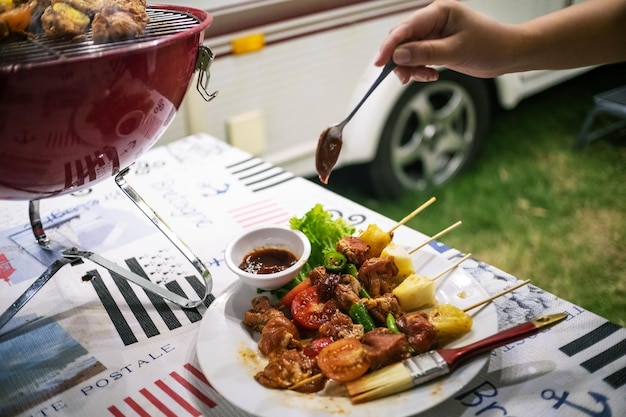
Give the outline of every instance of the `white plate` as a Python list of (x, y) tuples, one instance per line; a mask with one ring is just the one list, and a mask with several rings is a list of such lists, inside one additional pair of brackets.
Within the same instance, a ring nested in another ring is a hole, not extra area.
[[(228, 287), (212, 304), (203, 317), (198, 334), (197, 351), (200, 366), (213, 387), (229, 401), (247, 412), (263, 417), (322, 416), (391, 416), (398, 417), (416, 414), (435, 406), (457, 393), (477, 375), (488, 360), (488, 355), (484, 355), (460, 367), (450, 375), (396, 395), (353, 406), (344, 387), (330, 384), (322, 393), (305, 394), (284, 390), (268, 389), (257, 383), (252, 376), (262, 369), (266, 362), (258, 351), (257, 344), (258, 337), (246, 329), (242, 324), (245, 311), (251, 308), (250, 300), (257, 295), (255, 289), (237, 282)], [(466, 272), (457, 267), (454, 271), (438, 279), (436, 283), (438, 303), (450, 303), (462, 309), (488, 297), (483, 288)], [(471, 332), (455, 342), (453, 346), (461, 346), (496, 333), (498, 325), (496, 308), (491, 304), (473, 310), (473, 326)], [(435, 253), (420, 251), (413, 258), (416, 271), (424, 276), (433, 276), (451, 265), (450, 261)]]

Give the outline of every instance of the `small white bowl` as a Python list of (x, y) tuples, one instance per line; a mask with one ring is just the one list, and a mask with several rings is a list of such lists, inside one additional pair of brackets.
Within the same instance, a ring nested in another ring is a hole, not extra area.
[[(302, 232), (285, 227), (277, 226), (261, 226), (246, 230), (231, 241), (225, 249), (225, 261), (230, 270), (236, 274), (242, 281), (251, 286), (265, 290), (271, 290), (279, 288), (291, 281), (299, 272), (308, 259), (311, 251), (311, 246), (309, 240)], [(239, 267), (245, 256), (254, 251), (267, 248), (287, 250), (296, 256), (297, 260), (293, 265), (279, 272), (266, 274), (258, 274), (245, 271)]]

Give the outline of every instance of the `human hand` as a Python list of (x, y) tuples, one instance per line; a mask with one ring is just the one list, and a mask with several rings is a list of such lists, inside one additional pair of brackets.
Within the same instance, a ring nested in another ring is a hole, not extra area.
[(484, 78), (492, 77), (505, 73), (511, 42), (515, 37), (515, 31), (513, 26), (499, 23), (465, 6), (457, 1), (447, 0), (437, 0), (424, 8), (418, 10), (392, 28), (380, 48), (375, 65), (382, 66), (392, 58), (398, 67), (393, 71), (404, 84), (411, 79), (418, 81), (435, 81), (438, 77), (438, 71), (431, 66), (443, 66), (473, 76)]

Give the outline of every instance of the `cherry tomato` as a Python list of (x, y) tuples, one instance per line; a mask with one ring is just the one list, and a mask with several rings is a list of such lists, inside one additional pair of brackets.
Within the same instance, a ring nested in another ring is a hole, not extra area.
[(303, 350), (303, 353), (307, 356), (311, 358), (317, 356), (322, 349), (334, 341), (329, 337), (323, 337), (312, 340), (310, 344), (306, 345)]
[(320, 302), (317, 291), (317, 287), (312, 286), (297, 293), (294, 298), (291, 304), (291, 311), (295, 321), (304, 328), (316, 330), (325, 322), (329, 320), (335, 309), (327, 306), (325, 302)]
[(360, 377), (366, 373), (370, 366), (370, 360), (362, 344), (356, 338), (344, 338), (336, 341), (323, 348), (317, 356), (317, 363), (323, 374), (329, 378), (339, 382), (346, 382), (354, 380)]
[(312, 286), (311, 279), (307, 277), (293, 288), (281, 299), (281, 303), (286, 307), (290, 307), (296, 294), (303, 290)]

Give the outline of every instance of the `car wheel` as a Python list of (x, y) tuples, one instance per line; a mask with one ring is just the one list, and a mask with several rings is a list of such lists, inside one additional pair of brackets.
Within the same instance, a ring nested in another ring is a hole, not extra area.
[(369, 168), (373, 190), (378, 196), (386, 198), (396, 197), (408, 191), (420, 191), (439, 187), (447, 182), (474, 162), (484, 142), (490, 114), (490, 102), (488, 85), (486, 81), (446, 70), (441, 72), (439, 81), (430, 83), (420, 83), (414, 82), (408, 85), (392, 109), (382, 131), (375, 159), (369, 164)]

